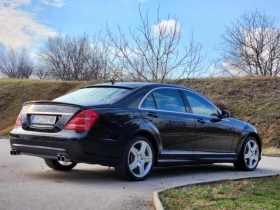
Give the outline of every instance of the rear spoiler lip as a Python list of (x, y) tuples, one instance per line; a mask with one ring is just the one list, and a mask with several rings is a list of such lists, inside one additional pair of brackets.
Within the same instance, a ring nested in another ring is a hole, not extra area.
[(68, 103), (63, 102), (59, 102), (48, 100), (39, 100), (35, 101), (32, 101), (26, 102), (22, 105), (24, 106), (34, 104), (51, 105), (59, 105), (64, 106), (62, 105), (77, 107), (82, 109), (93, 108), (101, 108), (110, 106), (111, 108), (111, 104), (106, 104), (94, 105), (90, 105), (86, 106), (85, 104), (83, 107), (83, 105)]
[(59, 102), (48, 100), (38, 100), (36, 101), (32, 101), (26, 102), (22, 105), (24, 106), (34, 104), (50, 105), (64, 105), (76, 107), (83, 108), (84, 108), (86, 107), (81, 105), (75, 104), (60, 102)]

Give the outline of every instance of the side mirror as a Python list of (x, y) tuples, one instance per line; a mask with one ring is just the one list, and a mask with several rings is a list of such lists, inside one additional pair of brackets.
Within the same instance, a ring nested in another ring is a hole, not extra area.
[(230, 116), (230, 112), (223, 110), (222, 113), (222, 117), (225, 118), (229, 118)]

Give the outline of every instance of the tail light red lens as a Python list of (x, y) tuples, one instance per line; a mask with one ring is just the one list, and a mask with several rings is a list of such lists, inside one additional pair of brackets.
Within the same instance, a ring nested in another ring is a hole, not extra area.
[(15, 126), (22, 126), (22, 119), (21, 112), (20, 112), (16, 120)]
[(84, 131), (88, 131), (96, 121), (98, 119), (99, 115), (99, 114), (91, 110), (85, 110), (78, 114), (72, 119), (68, 122), (64, 128), (64, 129), (69, 130)]

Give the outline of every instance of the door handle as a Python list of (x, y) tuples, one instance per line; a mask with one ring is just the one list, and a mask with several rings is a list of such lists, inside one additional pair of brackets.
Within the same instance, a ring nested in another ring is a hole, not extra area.
[(198, 122), (202, 124), (205, 124), (206, 123), (203, 119), (199, 118), (198, 117), (197, 122)]
[(159, 117), (155, 112), (148, 112), (147, 116), (148, 115), (150, 117), (156, 118)]

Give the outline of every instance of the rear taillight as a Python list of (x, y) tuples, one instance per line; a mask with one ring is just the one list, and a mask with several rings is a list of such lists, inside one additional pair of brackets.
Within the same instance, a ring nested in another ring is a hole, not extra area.
[(21, 112), (20, 112), (16, 120), (15, 126), (22, 126), (22, 119)]
[(85, 110), (78, 114), (72, 119), (68, 122), (64, 128), (64, 129), (69, 130), (84, 131), (88, 131), (96, 121), (98, 119), (99, 115), (99, 114), (91, 110)]

